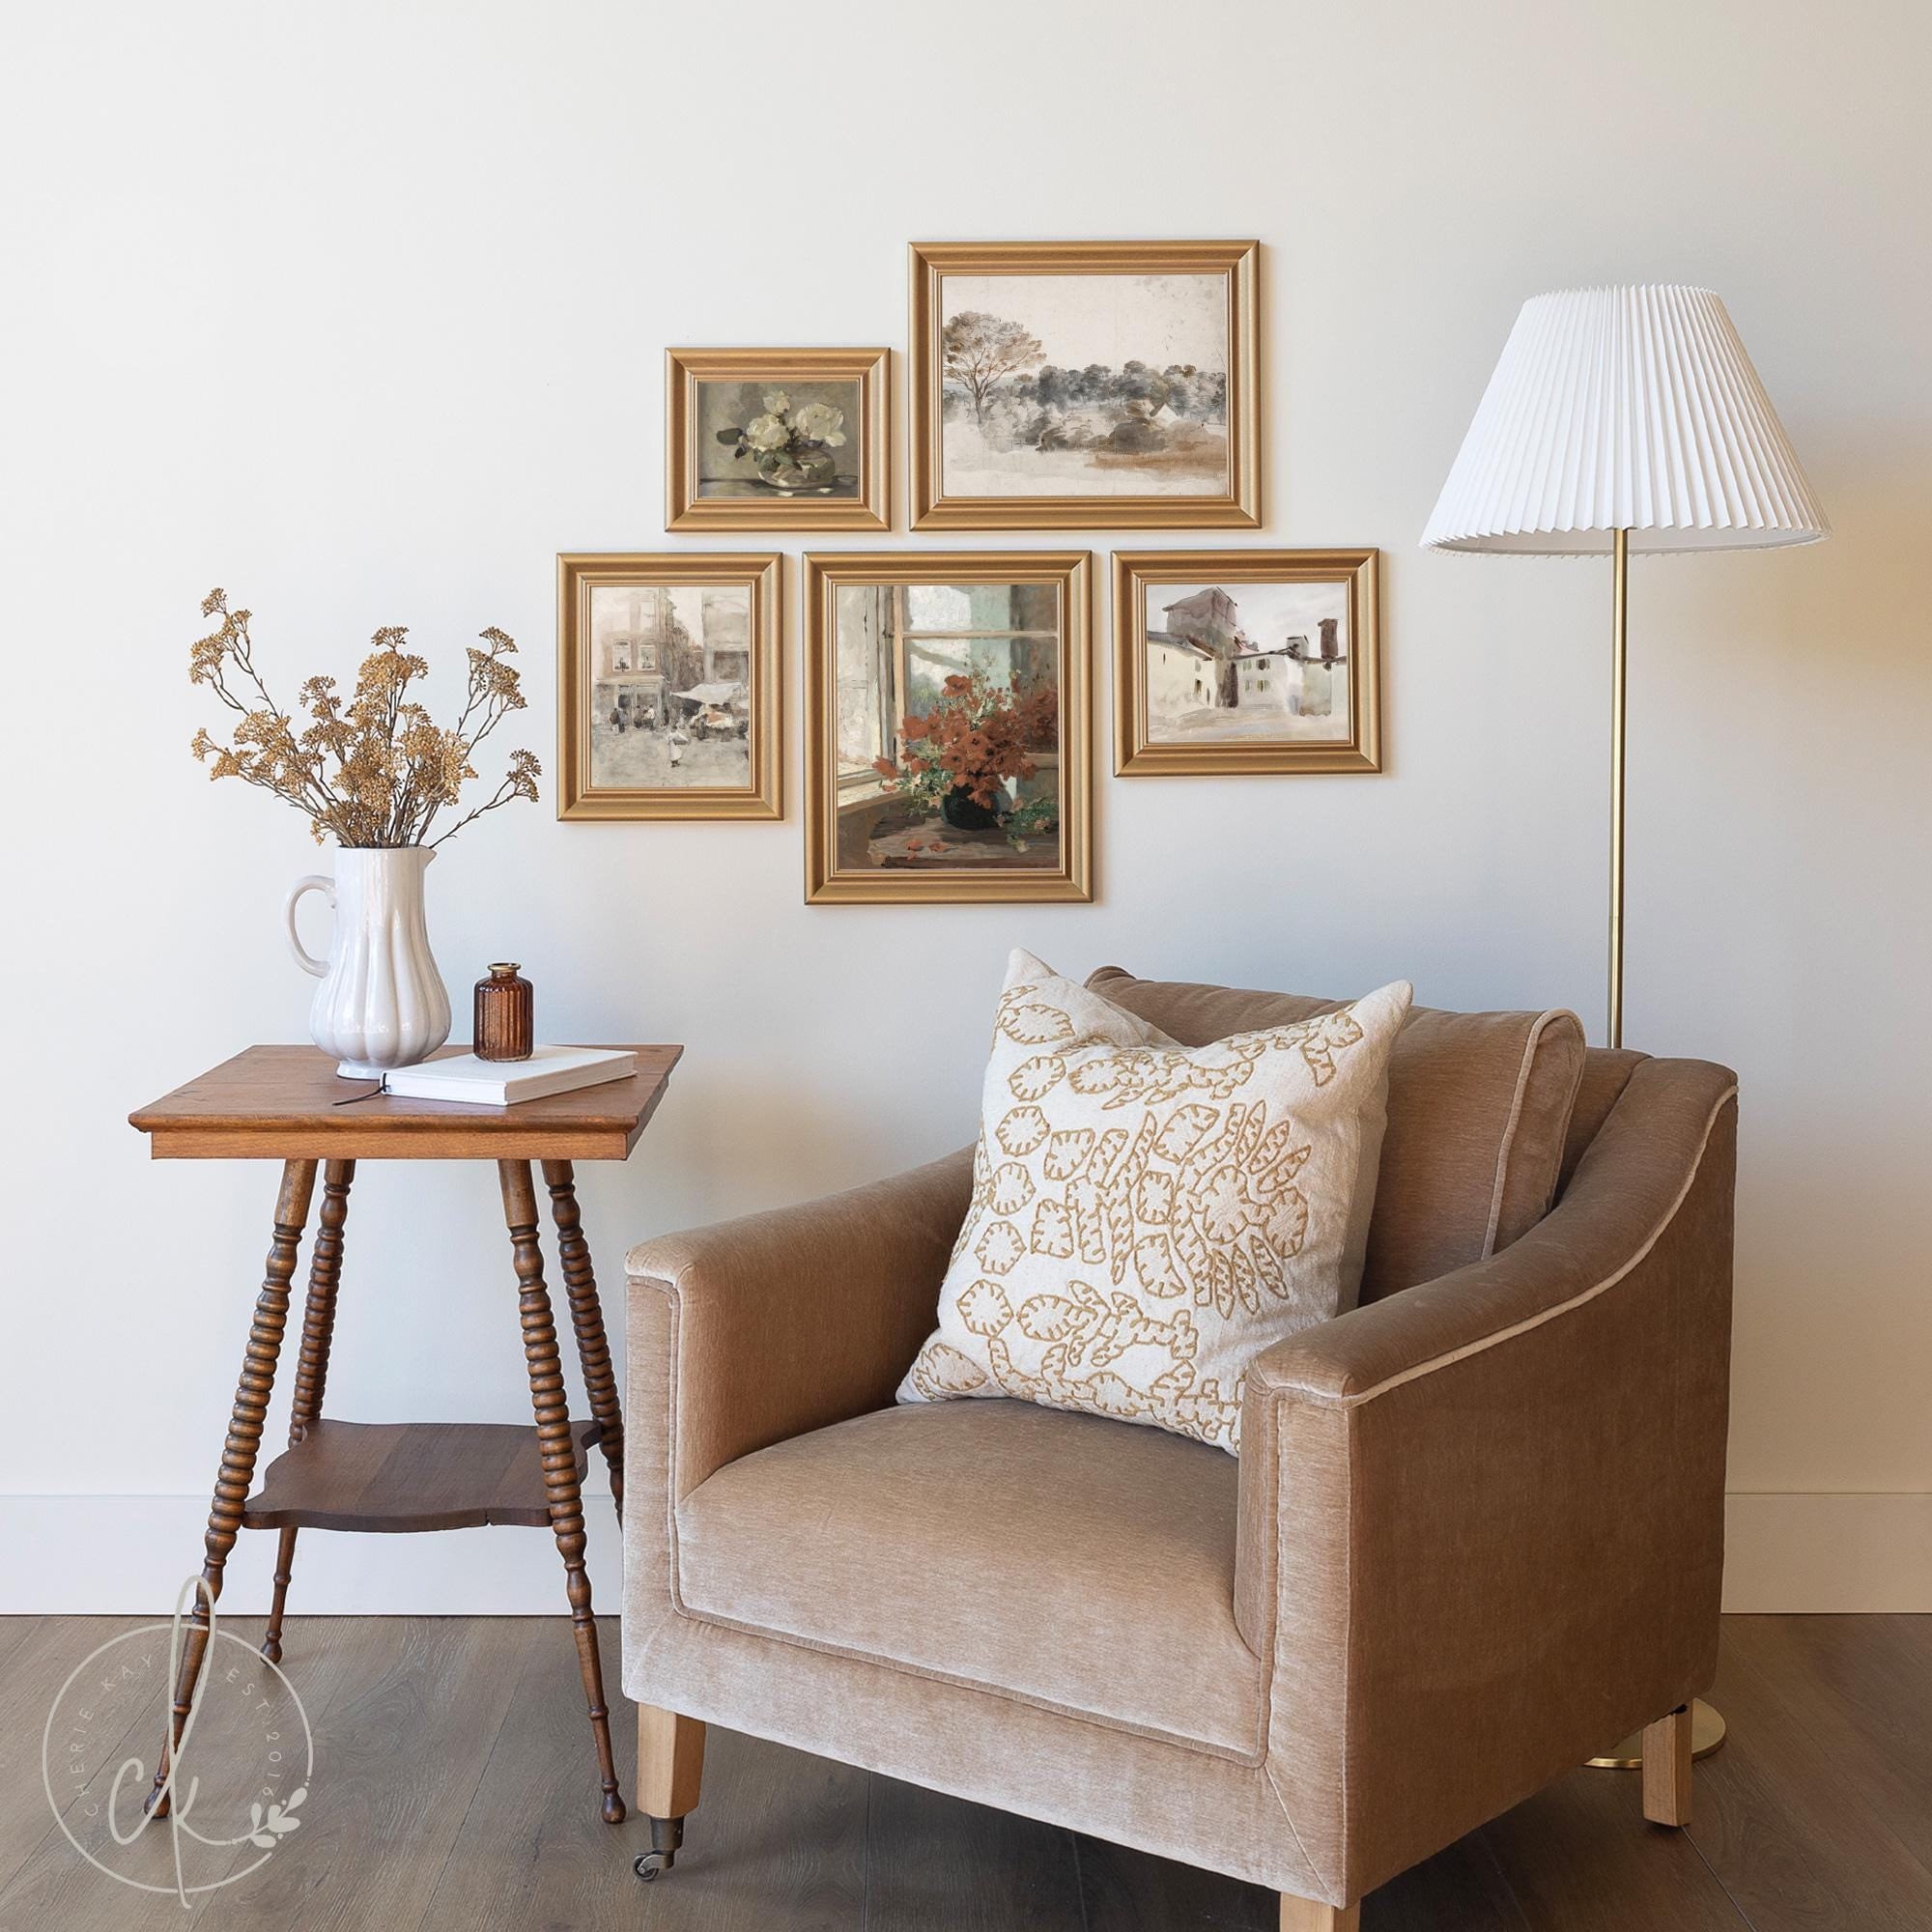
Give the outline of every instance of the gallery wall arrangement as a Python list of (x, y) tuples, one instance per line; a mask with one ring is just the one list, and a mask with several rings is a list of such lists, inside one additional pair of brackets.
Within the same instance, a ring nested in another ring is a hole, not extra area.
[[(808, 904), (1090, 900), (1094, 895), (1092, 777), (1093, 556), (1088, 553), (915, 550), (806, 555), (802, 569)], [(1258, 526), (1262, 467), (1256, 241), (913, 242), (907, 371), (912, 524), (917, 530), (1191, 529)], [(564, 554), (558, 557), (559, 818), (783, 817), (785, 618), (781, 556)], [(1117, 553), (1113, 565), (1118, 775), (1375, 773), (1382, 768), (1377, 551)], [(664, 525), (673, 535), (892, 528), (892, 355), (884, 348), (671, 348), (666, 351)]]

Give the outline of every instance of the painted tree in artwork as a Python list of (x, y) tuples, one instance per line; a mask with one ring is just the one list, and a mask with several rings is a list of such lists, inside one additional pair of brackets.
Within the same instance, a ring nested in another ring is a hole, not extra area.
[(980, 311), (964, 311), (946, 321), (941, 334), (944, 375), (963, 386), (971, 397), (977, 420), (983, 425), (986, 404), (995, 385), (1004, 378), (1038, 365), (1045, 358), (1041, 344), (1023, 325)]

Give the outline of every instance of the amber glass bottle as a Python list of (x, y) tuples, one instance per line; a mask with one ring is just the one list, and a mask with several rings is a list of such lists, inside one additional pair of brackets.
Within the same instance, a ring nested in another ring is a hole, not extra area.
[(475, 983), (473, 998), (473, 1051), (478, 1059), (488, 1061), (518, 1061), (529, 1058), (533, 1050), (533, 990), (530, 982), (521, 977), (518, 962), (493, 962), (489, 977)]

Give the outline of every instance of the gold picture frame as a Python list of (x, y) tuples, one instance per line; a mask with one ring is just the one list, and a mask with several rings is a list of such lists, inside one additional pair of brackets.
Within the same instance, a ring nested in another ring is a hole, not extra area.
[[(557, 559), (557, 816), (566, 820), (782, 819), (783, 810), (782, 554), (561, 554)], [(744, 590), (743, 606), (728, 593)]]
[[(806, 898), (809, 903), (953, 903), (1089, 901), (1092, 895), (1092, 555), (1087, 551), (894, 552), (812, 554), (805, 556), (806, 755)], [(1026, 755), (1030, 770), (1012, 774), (1009, 811), (923, 804), (907, 794), (901, 772), (879, 776), (875, 756), (892, 765), (903, 753), (908, 704), (923, 689), (935, 716), (945, 675), (981, 675), (981, 691), (1009, 690), (1020, 712), (1044, 687), (1039, 668), (1050, 661), (1057, 705), (1053, 743)], [(1036, 832), (1021, 822), (1050, 795), (1058, 821)], [(1009, 592), (1002, 623), (985, 624), (990, 599), (975, 591)], [(1050, 764), (1052, 792), (1037, 781)]]
[[(1119, 776), (1243, 773), (1376, 773), (1381, 770), (1378, 550), (1117, 552), (1113, 557), (1116, 770)], [(1225, 586), (1254, 586), (1267, 614), (1245, 629), (1238, 600)], [(1158, 633), (1149, 623), (1150, 602), (1163, 586), (1177, 591)], [(1347, 728), (1331, 728), (1339, 683)]]
[[(1128, 242), (916, 243), (912, 245), (908, 391), (912, 426), (911, 522), (917, 529), (1137, 529), (1252, 528), (1261, 526), (1258, 243), (1252, 240)], [(1220, 290), (1177, 289), (1164, 298), (1141, 287), (1130, 298), (1146, 305), (1150, 343), (1201, 343), (1201, 362), (1171, 362), (1158, 371), (1128, 357), (1118, 371), (1082, 357), (1134, 324), (1116, 309), (1090, 324), (1074, 277), (1207, 277)], [(969, 394), (980, 420), (969, 426), (956, 401), (952, 435), (990, 482), (1010, 478), (1015, 490), (946, 488), (949, 369), (958, 397)], [(989, 277), (1014, 282), (1003, 318), (980, 307)], [(1034, 301), (1056, 320), (1029, 319), (1018, 283), (1045, 277)], [(998, 330), (1018, 330), (1021, 364), (1002, 366)], [(947, 332), (963, 320), (986, 326), (976, 345)], [(1042, 484), (1090, 478), (1109, 487), (1050, 492)], [(1113, 486), (1139, 477), (1177, 486), (1137, 492)], [(1208, 471), (1226, 474), (1218, 492), (1195, 489)], [(948, 278), (958, 282), (961, 309), (949, 316)]]
[[(890, 352), (884, 348), (675, 349), (667, 350), (666, 432), (666, 526), (668, 531), (757, 532), (891, 529), (892, 523)], [(765, 481), (758, 475), (759, 453), (749, 446), (729, 461), (710, 462), (722, 438), (725, 390), (739, 389), (744, 411), (760, 408), (745, 390), (796, 392), (804, 386), (811, 402), (838, 407), (843, 418), (834, 432), (844, 440), (824, 460), (857, 463), (849, 478), (840, 468), (829, 486), (801, 482), (796, 488)], [(743, 474), (705, 476), (709, 468), (740, 469)]]

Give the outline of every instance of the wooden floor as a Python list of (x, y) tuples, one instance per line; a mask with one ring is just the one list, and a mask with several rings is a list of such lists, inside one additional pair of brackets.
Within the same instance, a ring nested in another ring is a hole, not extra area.
[[(182, 1910), (172, 1895), (139, 1893), (94, 1871), (58, 1832), (40, 1782), (41, 1733), (57, 1688), (89, 1652), (132, 1620), (0, 1618), (0, 1931), (136, 1932), (204, 1920), (232, 1932), (626, 1928), (624, 1932), (800, 1932), (800, 1928), (973, 1928), (975, 1932), (1157, 1932), (1190, 1926), (1274, 1932), (1273, 1898), (1257, 1889), (727, 1733), (713, 1732), (702, 1803), (675, 1873), (647, 1889), (630, 1875), (646, 1828), (601, 1825), (574, 1651), (562, 1620), (293, 1619), (284, 1662), (313, 1719), (320, 1756), (304, 1825), (260, 1871)], [(1642, 1825), (1634, 1775), (1581, 1771), (1373, 1894), (1362, 1909), (1367, 1932), (1923, 1932), (1932, 1925), (1932, 1617), (1727, 1618), (1717, 1700), (1732, 1726), (1725, 1750), (1698, 1767), (1695, 1826), (1682, 1834)], [(624, 1791), (634, 1771), (629, 1705), (616, 1701)], [(606, 1656), (614, 1676), (616, 1630), (607, 1619)]]

